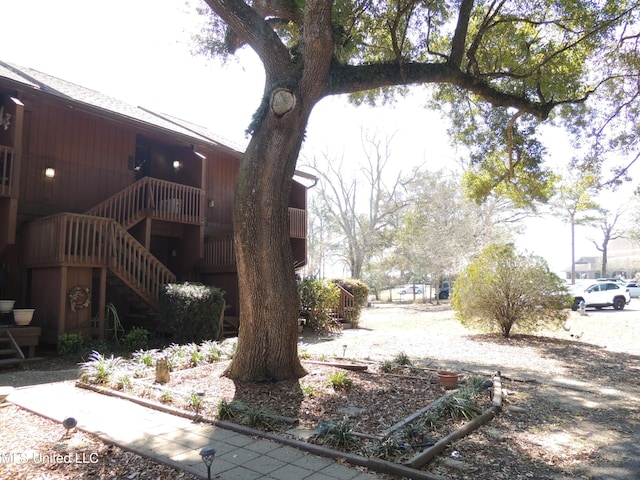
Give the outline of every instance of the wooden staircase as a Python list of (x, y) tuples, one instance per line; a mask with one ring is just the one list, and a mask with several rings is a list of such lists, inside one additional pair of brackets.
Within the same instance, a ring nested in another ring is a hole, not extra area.
[(70, 266), (105, 267), (123, 282), (153, 309), (159, 310), (160, 292), (162, 285), (176, 281), (176, 276), (155, 257), (117, 222), (112, 219), (78, 214), (64, 213), (34, 221), (26, 226), (24, 234), (25, 254), (24, 265), (29, 268), (40, 268), (50, 266)]
[(0, 366), (3, 366), (23, 363), (25, 360), (25, 356), (22, 350), (9, 330), (3, 329), (0, 332)]

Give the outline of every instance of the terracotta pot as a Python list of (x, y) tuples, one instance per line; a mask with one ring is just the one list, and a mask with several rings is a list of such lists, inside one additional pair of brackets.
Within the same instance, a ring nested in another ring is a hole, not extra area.
[(29, 325), (33, 317), (35, 309), (14, 309), (13, 312), (14, 317), (14, 321), (16, 325), (23, 326)]
[(0, 300), (0, 313), (8, 313), (12, 311), (15, 303), (15, 300)]
[(439, 379), (440, 385), (447, 389), (451, 389), (456, 387), (458, 381), (459, 375), (454, 372), (445, 371), (441, 371), (437, 373)]

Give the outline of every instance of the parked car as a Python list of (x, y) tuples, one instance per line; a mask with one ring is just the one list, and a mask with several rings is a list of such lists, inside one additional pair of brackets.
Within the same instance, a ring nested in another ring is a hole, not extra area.
[(598, 309), (610, 306), (617, 310), (621, 310), (630, 302), (631, 298), (630, 291), (625, 286), (615, 282), (603, 281), (597, 281), (596, 283), (588, 284), (579, 284), (575, 285), (571, 288), (574, 299), (573, 298), (572, 310), (576, 311), (580, 308), (580, 304), (583, 300), (586, 307), (593, 307)]
[(628, 280), (623, 278), (615, 277), (617, 278), (600, 278), (596, 279), (596, 281), (601, 282), (611, 282), (618, 283), (623, 285), (627, 285), (625, 284), (628, 283)]
[(410, 286), (404, 288), (398, 292), (402, 295), (409, 294), (419, 294), (423, 293), (423, 291), (421, 287), (417, 286)]
[(438, 297), (441, 301), (442, 300), (450, 298), (452, 285), (448, 281), (444, 281), (441, 285), (438, 293)]
[(640, 297), (640, 283), (634, 282), (630, 282), (625, 285), (625, 287), (629, 290), (631, 297), (632, 298), (636, 298)]

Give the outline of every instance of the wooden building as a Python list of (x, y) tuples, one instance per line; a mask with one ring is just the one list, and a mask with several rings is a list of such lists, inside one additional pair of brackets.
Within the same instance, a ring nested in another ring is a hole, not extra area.
[[(159, 291), (164, 283), (190, 281), (217, 286), (226, 292), (227, 317), (238, 319), (238, 281), (233, 248), (232, 206), (235, 184), (242, 152), (219, 141), (206, 129), (172, 117), (127, 104), (93, 91), (28, 68), (0, 62), (0, 282), (0, 298), (16, 299), (16, 307), (36, 308), (32, 325), (42, 327), (41, 342), (56, 343), (59, 335), (65, 332), (94, 336), (104, 335), (104, 307), (112, 302), (120, 315), (131, 323), (152, 326), (159, 307)], [(290, 203), (291, 243), (297, 267), (306, 264), (306, 191), (309, 179), (301, 174), (294, 179)], [(75, 304), (68, 299), (71, 292), (78, 293)]]

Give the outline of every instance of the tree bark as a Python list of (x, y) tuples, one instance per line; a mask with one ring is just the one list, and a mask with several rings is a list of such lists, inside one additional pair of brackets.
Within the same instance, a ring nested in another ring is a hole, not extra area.
[(244, 3), (233, 0), (208, 0), (209, 5), (230, 24), (239, 30), (262, 59), (266, 72), (266, 84), (263, 104), (256, 115), (254, 133), (241, 163), (236, 185), (233, 217), (234, 235), (239, 283), (240, 325), (237, 349), (226, 373), (229, 377), (246, 381), (282, 380), (303, 377), (306, 373), (297, 355), (298, 318), (300, 309), (289, 229), (288, 210), (292, 179), (311, 111), (320, 98), (327, 80), (333, 47), (331, 29), (331, 1), (310, 1), (306, 4), (303, 22), (305, 39), (300, 49), (304, 64), (296, 63), (271, 32), (259, 34), (242, 27), (254, 21), (266, 32), (267, 28)]
[(254, 135), (243, 158), (236, 186), (234, 213), (234, 232), (239, 281), (240, 305), (240, 328), (237, 348), (232, 363), (226, 373), (229, 377), (248, 381), (277, 380), (302, 377), (306, 373), (299, 360), (297, 353), (298, 318), (300, 309), (290, 240), (288, 215), (289, 195), (297, 158), (309, 112), (297, 107), (285, 114), (272, 112), (270, 103), (269, 113)]

